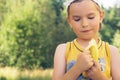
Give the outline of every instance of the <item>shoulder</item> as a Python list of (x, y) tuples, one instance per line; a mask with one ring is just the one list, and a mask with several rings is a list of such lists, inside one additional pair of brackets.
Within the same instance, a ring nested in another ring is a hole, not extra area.
[(63, 57), (63, 55), (65, 59), (65, 57), (67, 52), (71, 45), (71, 42), (73, 41), (68, 41), (68, 42), (60, 44), (56, 47), (55, 54), (55, 56), (59, 56), (59, 55)]
[(120, 66), (120, 54), (118, 50), (118, 48), (114, 47), (116, 46), (110, 45), (110, 49), (111, 57), (111, 62), (113, 65), (113, 67), (116, 63), (118, 65), (119, 62), (119, 68)]
[(62, 52), (60, 51), (65, 52), (71, 47), (71, 42), (73, 41), (71, 41), (64, 43), (60, 44), (56, 47), (56, 51), (59, 51)]
[(55, 52), (55, 56), (60, 56), (58, 57), (62, 56), (65, 56), (66, 47), (66, 43), (62, 43), (64, 44), (59, 44), (56, 48)]
[(119, 53), (118, 48), (112, 45), (109, 45), (110, 49), (111, 56), (112, 55), (114, 55)]
[(117, 50), (117, 47), (113, 46), (114, 45), (109, 45), (110, 49), (113, 50)]
[(56, 49), (58, 51), (62, 51), (60, 50), (65, 51), (66, 49), (66, 43), (62, 43), (64, 44), (59, 44)]
[(61, 43), (63, 44), (60, 44), (56, 47), (59, 48), (65, 48), (66, 47), (66, 43)]
[(117, 59), (120, 58), (120, 54), (119, 53), (118, 48), (112, 45), (109, 45), (110, 49), (111, 58), (113, 59)]

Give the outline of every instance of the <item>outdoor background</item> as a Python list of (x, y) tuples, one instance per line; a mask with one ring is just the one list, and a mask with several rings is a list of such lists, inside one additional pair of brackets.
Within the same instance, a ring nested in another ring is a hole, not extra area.
[[(64, 6), (63, 5), (64, 0), (0, 0), (0, 80), (51, 80), (52, 73), (53, 71), (53, 60), (55, 49), (58, 44), (73, 40), (76, 37), (69, 26), (69, 25), (66, 20), (66, 11)], [(109, 42), (109, 43), (114, 45), (119, 48), (119, 52), (120, 50), (120, 5), (118, 1), (116, 5), (115, 3), (112, 7), (106, 8), (103, 5), (103, 8), (105, 12), (105, 18), (102, 25), (103, 26), (101, 32), (100, 30), (100, 35), (102, 39)]]

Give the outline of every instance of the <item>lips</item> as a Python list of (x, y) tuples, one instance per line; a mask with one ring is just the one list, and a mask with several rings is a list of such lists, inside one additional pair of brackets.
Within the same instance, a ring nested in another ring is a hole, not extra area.
[(82, 32), (86, 33), (91, 31), (91, 29), (87, 30), (83, 30)]

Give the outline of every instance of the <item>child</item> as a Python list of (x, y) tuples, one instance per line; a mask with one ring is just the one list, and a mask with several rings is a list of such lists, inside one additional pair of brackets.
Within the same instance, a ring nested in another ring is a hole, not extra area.
[[(117, 48), (103, 41), (99, 38), (98, 33), (101, 28), (101, 24), (103, 19), (104, 13), (100, 8), (99, 4), (94, 0), (70, 0), (67, 9), (68, 16), (67, 17), (68, 22), (73, 30), (77, 37), (77, 38), (70, 42), (68, 42), (64, 44), (60, 44), (56, 49), (54, 59), (54, 65), (53, 80), (110, 80), (112, 77), (112, 80), (119, 80), (120, 78), (120, 56), (118, 52)], [(89, 50), (85, 50), (89, 43), (91, 39), (93, 39), (97, 42), (97, 46), (99, 51), (99, 60), (97, 61), (93, 60), (92, 55), (91, 57), (90, 52)], [(83, 72), (87, 73), (86, 74), (86, 76), (83, 75)]]

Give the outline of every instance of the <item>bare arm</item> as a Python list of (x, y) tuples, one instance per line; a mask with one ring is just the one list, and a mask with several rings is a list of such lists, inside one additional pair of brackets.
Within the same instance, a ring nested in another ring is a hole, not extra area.
[[(54, 59), (54, 69), (53, 76), (52, 80), (74, 80), (78, 77), (80, 73), (77, 73), (78, 71), (79, 70), (74, 67), (69, 71), (65, 74), (66, 68), (65, 54), (66, 46), (65, 44), (60, 44), (56, 49)], [(77, 74), (72, 74), (75, 73)]]
[(117, 48), (111, 45), (110, 47), (111, 55), (111, 70), (112, 80), (119, 80), (120, 78), (120, 55)]
[[(52, 80), (76, 80), (81, 73), (85, 70), (91, 67), (93, 64), (89, 58), (90, 55), (85, 55), (88, 53), (80, 55), (79, 55), (78, 59), (76, 63), (69, 71), (65, 73), (66, 69), (66, 62), (65, 57), (66, 45), (64, 44), (59, 45), (56, 49), (54, 59), (54, 69), (53, 76)], [(87, 62), (88, 65), (86, 65)], [(81, 63), (82, 65), (83, 66), (80, 65)], [(85, 69), (84, 67), (85, 65)]]
[(62, 79), (60, 78), (64, 75), (65, 71), (65, 65), (66, 67), (65, 63), (66, 65), (65, 58), (65, 52), (66, 48), (64, 47), (67, 45), (63, 44), (60, 44), (62, 45), (59, 45), (56, 49), (54, 57), (54, 70), (52, 80), (57, 80)]

